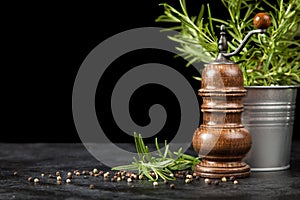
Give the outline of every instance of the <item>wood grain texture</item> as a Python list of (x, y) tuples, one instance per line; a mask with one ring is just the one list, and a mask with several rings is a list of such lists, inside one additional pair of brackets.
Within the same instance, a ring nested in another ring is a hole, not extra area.
[(234, 176), (239, 178), (250, 176), (250, 167), (245, 163), (242, 160), (251, 148), (251, 136), (241, 123), (241, 115), (243, 111), (242, 97), (246, 95), (246, 91), (243, 86), (243, 77), (240, 68), (235, 64), (230, 63), (228, 64), (208, 64), (202, 73), (202, 78), (201, 89), (199, 90), (199, 94), (203, 99), (203, 103), (200, 110), (203, 112), (203, 122), (199, 128), (195, 131), (192, 142), (194, 150), (197, 152), (202, 159), (202, 162), (195, 167), (195, 172), (202, 177), (217, 178)]

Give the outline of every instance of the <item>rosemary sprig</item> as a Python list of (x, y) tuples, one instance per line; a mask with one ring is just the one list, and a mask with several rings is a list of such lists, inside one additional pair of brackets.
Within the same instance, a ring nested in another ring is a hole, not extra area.
[(209, 4), (201, 7), (198, 16), (189, 16), (187, 10), (187, 5), (184, 0), (179, 0), (181, 7), (181, 11), (165, 3), (160, 5), (164, 6), (164, 14), (160, 16), (155, 20), (158, 22), (172, 22), (179, 25), (169, 28), (181, 32), (173, 36), (169, 36), (170, 39), (181, 45), (175, 48), (181, 52), (178, 54), (188, 60), (187, 66), (200, 61), (206, 63), (215, 59), (218, 52), (217, 37), (213, 28), (218, 27), (221, 23), (226, 25), (228, 34), (231, 38), (228, 42), (229, 51), (234, 51), (248, 32), (254, 29), (253, 24), (253, 18), (256, 13), (261, 12), (266, 12), (272, 17), (272, 23), (268, 30), (268, 35), (259, 35), (253, 36), (245, 46), (240, 54), (232, 57), (231, 59), (239, 64), (244, 76), (244, 85), (250, 86), (257, 85), (269, 86), (270, 85), (300, 85), (300, 0), (274, 0), (273, 4), (266, 0), (221, 0), (230, 17), (228, 20), (215, 18), (211, 15)]
[[(131, 164), (127, 165), (120, 166), (112, 168), (112, 170), (128, 170), (137, 171), (146, 177), (151, 181), (157, 181), (159, 178), (170, 181), (175, 179), (173, 172), (176, 171), (190, 169), (194, 170), (194, 166), (200, 162), (200, 158), (196, 157), (182, 153), (182, 147), (176, 152), (171, 153), (169, 145), (165, 140), (165, 148), (164, 152), (161, 152), (157, 138), (155, 140), (155, 145), (157, 152), (156, 158), (150, 152), (148, 147), (144, 143), (141, 135), (134, 134), (134, 139), (136, 148), (138, 155), (138, 159), (134, 157), (133, 160), (134, 160)], [(155, 174), (155, 177), (151, 176), (151, 172)]]

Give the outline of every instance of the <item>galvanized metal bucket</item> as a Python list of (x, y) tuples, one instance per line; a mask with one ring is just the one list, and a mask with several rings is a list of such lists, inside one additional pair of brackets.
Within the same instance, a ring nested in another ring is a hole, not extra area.
[(243, 98), (244, 110), (242, 118), (242, 121), (244, 125), (249, 131), (252, 137), (252, 147), (245, 160), (251, 167), (251, 171), (274, 171), (288, 169), (289, 167), (292, 137), (296, 104), (297, 88), (296, 86), (251, 86), (245, 87), (247, 90), (247, 96)]

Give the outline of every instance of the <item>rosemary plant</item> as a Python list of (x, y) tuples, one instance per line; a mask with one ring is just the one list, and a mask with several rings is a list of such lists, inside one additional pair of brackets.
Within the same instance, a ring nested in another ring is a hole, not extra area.
[[(137, 171), (141, 174), (145, 176), (151, 181), (155, 181), (159, 179), (159, 177), (164, 180), (175, 180), (173, 172), (179, 170), (194, 169), (194, 166), (200, 162), (199, 158), (189, 155), (182, 153), (182, 147), (178, 151), (172, 153), (169, 149), (169, 145), (165, 140), (165, 149), (162, 153), (160, 149), (157, 138), (155, 140), (155, 144), (157, 152), (156, 157), (152, 156), (150, 152), (148, 147), (144, 143), (141, 135), (134, 134), (134, 139), (136, 148), (138, 155), (138, 159), (134, 157), (132, 164), (120, 166), (112, 168), (112, 170), (128, 170)], [(155, 175), (153, 178), (151, 175), (152, 171)]]
[[(221, 23), (226, 25), (228, 33), (231, 39), (228, 41), (229, 51), (234, 51), (248, 32), (254, 29), (252, 22), (255, 14), (259, 12), (267, 12), (272, 18), (272, 25), (268, 28), (267, 33), (254, 36), (250, 40), (239, 55), (232, 57), (232, 60), (238, 63), (243, 72), (244, 78), (244, 85), (249, 86), (258, 85), (262, 86), (277, 85), (300, 85), (300, 0), (276, 0), (275, 5), (266, 0), (221, 0), (226, 10), (228, 10), (230, 18), (226, 20), (212, 17), (209, 5), (202, 5), (198, 16), (189, 16), (187, 10), (186, 4), (184, 0), (179, 0), (181, 7), (181, 11), (176, 10), (175, 8), (165, 3), (160, 5), (164, 6), (164, 15), (159, 16), (156, 20), (158, 22), (173, 22), (180, 25), (170, 28), (181, 33), (174, 36), (170, 36), (171, 39), (179, 43), (181, 46), (176, 48), (181, 52), (180, 56), (190, 60), (187, 65), (188, 66), (194, 62), (202, 61), (206, 63), (216, 58), (218, 52), (217, 43), (218, 40), (214, 28), (219, 26)], [(204, 16), (205, 10), (207, 14)]]

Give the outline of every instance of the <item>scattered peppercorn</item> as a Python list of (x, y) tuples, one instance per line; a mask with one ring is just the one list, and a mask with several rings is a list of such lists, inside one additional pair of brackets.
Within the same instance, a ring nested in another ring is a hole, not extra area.
[(117, 179), (118, 182), (122, 181), (122, 179), (123, 178), (119, 177)]
[(80, 176), (80, 172), (78, 170), (75, 174), (76, 176)]
[(101, 177), (104, 173), (103, 171), (99, 171), (98, 173)]
[(169, 182), (166, 180), (164, 180), (164, 184), (168, 184)]
[(89, 171), (83, 170), (82, 173), (82, 175), (86, 175), (88, 172)]
[(227, 182), (227, 181), (226, 177), (222, 177), (221, 180), (223, 182)]
[(219, 181), (217, 180), (215, 180), (214, 183), (214, 185), (219, 185)]
[(186, 176), (187, 179), (192, 179), (193, 177), (193, 176), (189, 174), (187, 175)]
[(127, 178), (127, 182), (130, 183), (132, 182), (132, 179), (131, 178)]
[(175, 184), (170, 184), (170, 188), (173, 189), (175, 189)]
[(34, 181), (34, 183), (39, 183), (41, 181), (37, 178), (35, 178)]
[(55, 175), (49, 174), (48, 177), (49, 178), (53, 179), (57, 177), (53, 176)]
[(72, 173), (70, 172), (68, 172), (67, 177), (68, 179), (72, 179)]
[(73, 172), (74, 176), (78, 171), (79, 173), (79, 170), (74, 170)]
[(233, 182), (235, 185), (239, 183), (237, 182), (239, 181), (235, 180)]
[(61, 185), (62, 183), (62, 181), (57, 181), (57, 185)]
[(12, 174), (15, 176), (19, 175), (18, 174), (18, 172), (16, 171)]
[(91, 189), (95, 189), (95, 186), (92, 184), (90, 184), (89, 187)]
[(142, 180), (143, 178), (143, 174), (140, 174), (139, 176), (139, 180)]
[(153, 184), (154, 187), (158, 186), (158, 182), (154, 181)]
[(230, 178), (230, 181), (234, 181), (235, 179), (234, 175), (233, 177), (232, 175)]
[(42, 179), (45, 175), (44, 173), (41, 173), (41, 174)]
[(61, 181), (62, 180), (61, 176), (57, 176), (57, 181)]
[(34, 181), (33, 180), (33, 177), (29, 177), (27, 180), (30, 182)]
[(193, 177), (197, 177), (197, 173), (195, 171), (193, 174)]
[(71, 179), (66, 179), (66, 183), (71, 183)]
[(105, 172), (107, 173), (104, 173), (103, 177), (106, 178), (108, 178), (110, 176), (110, 172)]
[(93, 176), (93, 172), (90, 171), (89, 174), (91, 176)]
[(185, 179), (185, 183), (189, 183), (192, 182), (192, 179)]
[(99, 173), (98, 169), (94, 168), (93, 171), (94, 174), (98, 174)]
[(56, 176), (60, 176), (60, 172), (58, 170), (56, 173)]

